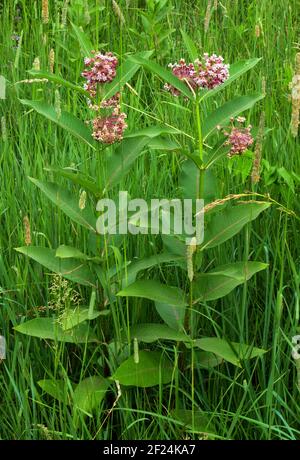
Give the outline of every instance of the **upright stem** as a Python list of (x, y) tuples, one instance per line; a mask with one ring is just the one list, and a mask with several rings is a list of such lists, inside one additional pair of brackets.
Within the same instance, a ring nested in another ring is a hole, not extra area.
[(196, 120), (198, 139), (198, 146), (199, 156), (201, 164), (201, 167), (199, 171), (199, 182), (197, 190), (197, 198), (199, 199), (203, 198), (204, 190), (204, 179), (205, 169), (203, 166), (203, 143), (202, 128), (201, 124), (200, 105), (200, 101), (198, 97), (197, 96), (195, 104), (196, 116)]

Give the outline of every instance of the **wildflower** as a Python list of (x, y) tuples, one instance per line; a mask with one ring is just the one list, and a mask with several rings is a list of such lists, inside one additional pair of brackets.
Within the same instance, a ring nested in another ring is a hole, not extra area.
[(94, 56), (90, 58), (88, 57), (84, 58), (85, 69), (82, 73), (82, 76), (86, 79), (87, 83), (83, 86), (89, 93), (92, 98), (96, 96), (97, 84), (101, 84), (105, 83), (110, 82), (115, 78), (116, 74), (116, 68), (118, 64), (118, 59), (110, 52), (103, 54), (99, 52), (93, 52)]
[(224, 58), (215, 54), (209, 56), (208, 53), (204, 53), (203, 59), (204, 63), (198, 60), (194, 61), (197, 66), (196, 70), (196, 74), (194, 78), (196, 85), (200, 88), (213, 89), (223, 83), (228, 79), (229, 75), (229, 64), (224, 64)]
[(108, 99), (101, 102), (100, 105), (94, 104), (93, 103), (89, 98), (88, 101), (89, 108), (95, 111), (98, 111), (103, 108), (105, 109), (110, 108), (120, 108), (120, 94), (119, 92), (115, 94), (115, 95)]
[(118, 113), (118, 109), (114, 109), (112, 116), (102, 117), (98, 117), (93, 120), (93, 132), (92, 134), (93, 138), (104, 143), (108, 144), (112, 144), (118, 141), (122, 140), (124, 131), (128, 127), (125, 121), (126, 117), (126, 113)]
[(224, 134), (228, 136), (228, 140), (225, 143), (225, 145), (231, 145), (230, 151), (228, 154), (229, 158), (235, 155), (241, 155), (249, 146), (253, 144), (253, 138), (251, 134), (251, 124), (247, 128), (237, 127), (233, 127), (230, 133), (225, 132)]
[[(202, 89), (213, 89), (226, 81), (229, 76), (229, 64), (224, 64), (224, 60), (222, 56), (218, 56), (214, 54), (210, 56), (205, 52), (202, 60), (197, 59), (192, 63), (187, 64), (184, 59), (180, 59), (179, 63), (169, 64), (169, 66), (172, 70), (173, 74), (180, 80), (185, 81), (188, 86), (193, 90)], [(169, 91), (175, 96), (179, 96), (181, 92), (171, 85), (165, 84), (164, 88)]]
[[(173, 74), (180, 80), (183, 80), (187, 82), (188, 86), (192, 87), (192, 89), (196, 88), (195, 82), (194, 81), (195, 69), (193, 64), (192, 63), (186, 64), (185, 60), (184, 59), (180, 59), (179, 63), (172, 64), (170, 63), (168, 67), (172, 69)], [(166, 83), (163, 88), (171, 92), (174, 96), (178, 96), (180, 95), (180, 91), (171, 85)]]

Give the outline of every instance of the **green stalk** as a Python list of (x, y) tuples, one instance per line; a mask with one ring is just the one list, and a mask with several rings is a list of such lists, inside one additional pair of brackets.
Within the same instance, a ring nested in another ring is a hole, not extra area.
[(202, 128), (201, 124), (200, 105), (200, 100), (198, 96), (196, 99), (195, 105), (196, 119), (197, 134), (198, 142), (198, 147), (199, 157), (202, 165), (199, 171), (200, 172), (199, 179), (199, 183), (197, 193), (197, 198), (199, 199), (203, 198), (204, 190), (204, 179), (205, 169), (203, 166), (203, 143)]

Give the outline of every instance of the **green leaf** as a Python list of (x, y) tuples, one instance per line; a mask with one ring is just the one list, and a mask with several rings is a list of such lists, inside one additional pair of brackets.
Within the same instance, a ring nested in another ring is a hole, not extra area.
[(165, 323), (171, 328), (175, 330), (182, 330), (184, 326), (185, 312), (186, 311), (185, 307), (180, 306), (176, 306), (160, 302), (155, 302), (155, 306), (158, 313)]
[(56, 251), (48, 248), (31, 246), (21, 247), (15, 249), (17, 251), (31, 258), (48, 269), (72, 281), (83, 285), (95, 287), (96, 278), (87, 265), (77, 260), (67, 259), (60, 259), (56, 257)]
[(123, 385), (135, 386), (144, 388), (151, 387), (156, 385), (169, 383), (172, 379), (173, 371), (173, 365), (162, 353), (150, 351), (139, 351), (139, 361), (137, 364), (132, 356), (124, 362), (119, 367), (111, 378), (114, 380), (118, 381)]
[(140, 271), (148, 269), (160, 264), (165, 263), (181, 260), (185, 260), (185, 255), (174, 256), (174, 254), (163, 252), (164, 253), (154, 255), (152, 256), (137, 260), (133, 260), (124, 270), (126, 274), (124, 276), (122, 282), (122, 288), (131, 284), (136, 280), (136, 276)]
[[(179, 185), (183, 192), (183, 197), (189, 199), (197, 199), (197, 191), (199, 184), (199, 175), (200, 173), (199, 168), (190, 160), (188, 160), (183, 162), (182, 170), (180, 174), (179, 181)], [(218, 182), (215, 176), (211, 170), (207, 170), (205, 173), (204, 190), (204, 199), (210, 202), (216, 199), (216, 195), (218, 188)]]
[(229, 159), (228, 163), (227, 164), (231, 177), (240, 176), (241, 176), (241, 180), (244, 184), (246, 179), (251, 173), (251, 172), (253, 165), (253, 153), (249, 151), (245, 151), (242, 155), (236, 155)]
[(91, 51), (93, 50), (93, 46), (91, 42), (88, 38), (86, 34), (83, 32), (82, 27), (78, 27), (74, 24), (71, 22), (72, 27), (74, 31), (84, 57), (88, 57), (91, 56)]
[(292, 175), (283, 167), (277, 169), (278, 174), (280, 175), (291, 190), (294, 194), (295, 193), (295, 189), (294, 182)]
[(133, 59), (146, 58), (150, 57), (153, 52), (151, 51), (148, 51), (140, 53), (131, 56), (123, 62), (117, 71), (117, 74), (113, 81), (105, 86), (104, 92), (102, 95), (102, 99), (104, 100), (108, 99), (113, 96), (116, 92), (120, 92), (125, 84), (133, 77), (140, 67), (140, 64), (137, 62), (133, 62)]
[(213, 338), (202, 338), (195, 341), (197, 347), (201, 349), (206, 351), (211, 352), (221, 357), (225, 360), (241, 368), (241, 361), (250, 359), (261, 356), (267, 352), (265, 350), (248, 345), (233, 342), (231, 343), (223, 339), (217, 338), (211, 337)]
[(65, 332), (54, 318), (36, 318), (31, 320), (14, 327), (16, 331), (29, 336), (36, 337), (43, 339), (47, 339), (64, 342), (73, 343), (79, 343), (94, 342), (98, 340), (94, 333), (91, 333), (88, 323), (84, 323), (74, 328), (70, 331)]
[(182, 424), (190, 431), (191, 429), (193, 433), (203, 433), (213, 435), (215, 432), (215, 428), (210, 419), (207, 415), (202, 412), (197, 410), (193, 414), (192, 410), (182, 409), (178, 409), (171, 411), (171, 415), (176, 419), (182, 422)]
[(196, 47), (194, 43), (187, 33), (183, 30), (181, 29), (180, 31), (186, 48), (189, 55), (191, 61), (194, 62), (198, 57), (198, 52)]
[(32, 69), (27, 71), (29, 74), (35, 78), (41, 79), (45, 78), (49, 81), (54, 83), (60, 85), (78, 92), (88, 97), (89, 93), (82, 87), (70, 82), (55, 74), (46, 71), (40, 70), (36, 70)]
[(268, 208), (272, 204), (268, 202), (246, 202), (227, 207), (213, 215), (212, 215), (204, 232), (204, 242), (202, 243), (201, 250), (218, 246), (232, 237), (236, 234), (249, 222), (257, 218), (260, 213)]
[(151, 343), (160, 340), (165, 340), (182, 341), (186, 342), (191, 341), (191, 338), (182, 332), (177, 331), (163, 324), (146, 323), (144, 324), (139, 324), (135, 325), (130, 328), (130, 333), (131, 337), (136, 338), (140, 341), (147, 343)]
[(149, 143), (150, 139), (151, 138), (145, 137), (132, 138), (124, 139), (121, 143), (112, 153), (111, 157), (107, 161), (107, 173), (106, 175), (107, 179), (105, 189), (106, 191), (110, 189), (121, 181), (129, 171), (131, 166), (138, 157), (142, 152), (145, 146)]
[(179, 144), (171, 139), (164, 137), (157, 137), (149, 141), (148, 146), (150, 150), (164, 150), (171, 151), (176, 150), (180, 148)]
[(223, 83), (215, 88), (215, 89), (207, 91), (204, 96), (203, 99), (205, 99), (213, 96), (220, 91), (229, 85), (238, 78), (246, 72), (255, 66), (261, 59), (262, 58), (253, 58), (247, 60), (241, 61), (237, 63), (231, 64), (230, 67), (229, 71), (230, 75), (228, 79)]
[(79, 185), (86, 190), (92, 192), (95, 196), (100, 195), (100, 190), (96, 183), (94, 179), (90, 179), (85, 175), (76, 170), (69, 168), (48, 167), (44, 169), (62, 177), (64, 177), (70, 180), (75, 184)]
[(89, 414), (96, 410), (99, 410), (102, 401), (108, 389), (110, 382), (106, 379), (100, 376), (93, 376), (85, 379), (80, 382), (77, 386), (74, 392), (73, 398), (74, 404), (77, 408), (86, 413)]
[(195, 354), (195, 367), (199, 366), (199, 367), (207, 369), (211, 369), (214, 367), (218, 366), (223, 362), (223, 358), (211, 352), (207, 352), (205, 351), (201, 352), (197, 351)]
[(151, 126), (146, 128), (145, 128), (138, 131), (131, 132), (124, 135), (124, 139), (134, 137), (134, 138), (147, 136), (145, 137), (154, 138), (160, 136), (164, 134), (170, 134), (177, 135), (181, 133), (178, 129), (166, 126)]
[(188, 88), (184, 82), (179, 80), (178, 78), (173, 75), (171, 71), (165, 69), (156, 63), (142, 58), (141, 57), (131, 56), (129, 59), (136, 63), (141, 65), (152, 72), (160, 77), (165, 82), (169, 83), (180, 91), (184, 95), (190, 99), (194, 99), (192, 92)]
[(109, 314), (109, 310), (100, 310), (102, 311), (95, 310), (91, 313), (88, 308), (77, 307), (74, 309), (69, 309), (64, 312), (60, 319), (60, 325), (64, 331), (71, 329), (75, 327), (79, 324), (87, 320), (92, 320), (97, 318), (97, 317)]
[(50, 182), (42, 182), (30, 177), (29, 179), (57, 206), (69, 217), (77, 223), (81, 225), (91, 231), (96, 233), (96, 216), (94, 216), (88, 205), (83, 210), (79, 208), (79, 199), (75, 197), (73, 193), (69, 192), (65, 187), (61, 187), (54, 183)]
[(50, 395), (54, 398), (63, 403), (71, 404), (70, 403), (70, 394), (69, 396), (67, 389), (68, 391), (65, 380), (45, 379), (37, 382), (40, 387), (41, 387), (43, 391)]
[(76, 248), (69, 246), (65, 245), (61, 245), (57, 248), (55, 256), (63, 259), (68, 258), (74, 258), (82, 260), (88, 260), (88, 256)]
[(249, 280), (253, 275), (259, 271), (266, 269), (268, 265), (260, 262), (240, 262), (221, 266), (220, 266), (207, 273), (197, 275), (193, 283), (193, 292), (195, 301), (208, 301), (220, 298), (226, 295), (239, 285)]
[(253, 105), (265, 96), (261, 94), (255, 94), (253, 95), (249, 95), (241, 96), (227, 102), (222, 106), (218, 108), (213, 112), (205, 119), (203, 123), (202, 132), (204, 140), (211, 134), (218, 125), (222, 125), (229, 121), (230, 117), (235, 117), (244, 111), (250, 109)]
[(167, 285), (162, 284), (157, 281), (151, 280), (140, 280), (130, 285), (121, 291), (117, 294), (118, 296), (135, 297), (140, 297), (177, 306), (185, 307), (187, 303), (184, 292), (179, 288), (175, 287), (171, 287)]
[(49, 120), (55, 123), (72, 134), (80, 139), (86, 143), (94, 149), (96, 149), (94, 140), (91, 135), (90, 131), (83, 122), (76, 117), (70, 113), (62, 111), (60, 117), (58, 117), (54, 107), (43, 101), (35, 101), (20, 99), (21, 103), (32, 108), (45, 117)]

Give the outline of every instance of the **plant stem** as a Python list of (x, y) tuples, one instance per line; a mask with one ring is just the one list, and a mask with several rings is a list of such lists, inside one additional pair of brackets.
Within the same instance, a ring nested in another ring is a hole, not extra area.
[(202, 128), (201, 124), (200, 105), (200, 101), (198, 97), (197, 96), (195, 104), (196, 120), (198, 143), (198, 145), (199, 157), (202, 165), (200, 169), (199, 170), (200, 173), (199, 178), (199, 182), (197, 192), (197, 198), (199, 199), (203, 198), (204, 190), (204, 179), (205, 169), (203, 166), (203, 143)]

